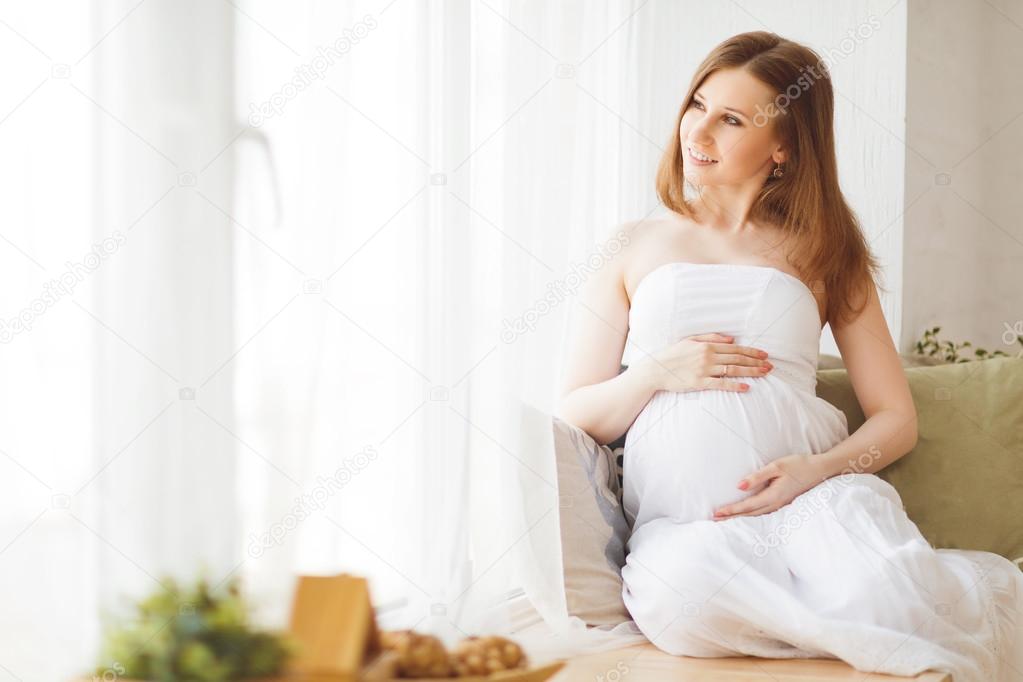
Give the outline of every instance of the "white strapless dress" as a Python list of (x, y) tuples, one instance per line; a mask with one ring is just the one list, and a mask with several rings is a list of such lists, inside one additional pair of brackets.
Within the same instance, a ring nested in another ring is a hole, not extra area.
[(736, 487), (741, 478), (775, 459), (792, 454), (818, 454), (849, 437), (844, 413), (814, 394), (821, 328), (817, 302), (807, 286), (791, 275), (764, 265), (676, 263), (661, 265), (642, 279), (634, 295), (623, 365), (687, 336), (715, 332), (735, 336), (734, 343), (765, 349), (774, 368), (767, 376), (742, 378), (751, 388), (744, 393), (715, 390), (655, 393), (630, 428), (625, 442), (623, 507), (633, 529), (622, 574), (624, 602), (639, 629), (659, 648), (671, 654), (707, 657), (746, 655), (774, 658), (838, 658), (863, 671), (913, 676), (928, 669), (953, 673), (955, 682), (1023, 681), (1023, 574), (1013, 562), (987, 551), (933, 549), (905, 513), (897, 490), (874, 474), (848, 472), (822, 482), (773, 513), (715, 521), (710, 518), (716, 508), (748, 496)]

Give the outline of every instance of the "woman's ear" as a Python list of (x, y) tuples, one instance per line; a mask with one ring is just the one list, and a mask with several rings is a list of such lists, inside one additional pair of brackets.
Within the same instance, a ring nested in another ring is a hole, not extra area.
[(784, 163), (787, 157), (787, 154), (785, 150), (779, 147), (772, 155), (772, 159), (775, 163), (780, 164)]

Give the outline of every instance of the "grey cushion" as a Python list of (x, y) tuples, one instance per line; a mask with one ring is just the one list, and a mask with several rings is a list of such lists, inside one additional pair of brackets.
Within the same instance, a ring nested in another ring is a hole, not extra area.
[(560, 531), (565, 593), (568, 613), (578, 617), (591, 626), (620, 624), (631, 619), (621, 598), (621, 567), (625, 562), (625, 546), (629, 532), (620, 501), (620, 488), (614, 454), (610, 447), (600, 445), (584, 431), (556, 417), (551, 417), (558, 478)]

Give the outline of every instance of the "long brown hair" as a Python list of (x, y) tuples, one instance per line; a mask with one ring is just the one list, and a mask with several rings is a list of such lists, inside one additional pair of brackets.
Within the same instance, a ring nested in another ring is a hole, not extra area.
[[(823, 282), (827, 298), (827, 320), (835, 327), (853, 319), (865, 306), (870, 285), (875, 285), (881, 269), (862, 232), (857, 217), (845, 201), (839, 186), (833, 127), (834, 100), (830, 76), (822, 59), (811, 49), (766, 31), (755, 31), (732, 36), (713, 49), (696, 71), (676, 119), (672, 142), (660, 161), (656, 179), (656, 191), (666, 207), (688, 218), (695, 214), (686, 198), (680, 123), (695, 93), (709, 75), (720, 69), (742, 68), (778, 93), (771, 107), (756, 114), (774, 125), (787, 154), (782, 178), (769, 177), (753, 203), (750, 219), (780, 227), (785, 241), (793, 237), (792, 260), (806, 282)], [(862, 302), (856, 307), (854, 297)]]

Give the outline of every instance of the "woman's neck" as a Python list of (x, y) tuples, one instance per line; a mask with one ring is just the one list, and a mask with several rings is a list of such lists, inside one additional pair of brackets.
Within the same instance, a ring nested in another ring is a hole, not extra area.
[(699, 195), (692, 203), (695, 213), (694, 220), (699, 224), (724, 233), (735, 235), (755, 229), (750, 220), (750, 214), (759, 189), (754, 187), (743, 187), (705, 186), (700, 188)]

